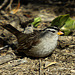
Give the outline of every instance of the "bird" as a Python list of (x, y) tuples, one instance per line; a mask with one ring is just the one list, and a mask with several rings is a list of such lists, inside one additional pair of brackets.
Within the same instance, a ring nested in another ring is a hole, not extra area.
[(35, 30), (31, 33), (28, 34), (24, 33), (23, 33), (19, 31), (15, 28), (9, 24), (5, 25), (2, 25), (2, 27), (6, 29), (12, 33), (17, 37), (18, 43), (18, 48), (16, 50), (19, 52), (24, 52), (27, 56), (34, 57), (45, 57), (52, 53), (55, 49), (57, 45), (57, 42), (60, 34), (61, 35), (64, 33), (62, 32), (56, 27), (46, 27), (45, 29), (41, 30)]

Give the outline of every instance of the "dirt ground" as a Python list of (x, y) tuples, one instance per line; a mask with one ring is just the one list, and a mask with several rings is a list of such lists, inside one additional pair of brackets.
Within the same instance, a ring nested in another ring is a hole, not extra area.
[[(4, 48), (1, 50), (0, 51), (0, 75), (75, 75), (75, 31), (73, 31), (73, 33), (68, 36), (60, 36), (58, 41), (58, 45), (56, 49), (54, 50), (52, 54), (47, 57), (43, 58), (34, 58), (28, 57), (21, 53), (19, 54), (14, 54), (16, 48), (14, 44), (15, 44), (16, 41), (17, 43), (16, 37), (11, 33), (5, 29), (4, 30), (1, 26), (0, 29), (0, 50), (3, 47), (7, 46), (6, 45), (10, 47)], [(20, 9), (19, 10), (16, 14), (17, 15), (20, 17), (21, 22), (26, 22), (26, 24), (28, 24), (27, 22), (33, 18), (37, 17), (41, 17), (42, 19), (42, 23), (47, 23), (45, 24), (50, 25), (51, 21), (59, 15), (67, 14), (71, 14), (69, 15), (74, 19), (75, 19), (75, 15), (74, 11), (72, 12), (70, 11), (74, 9), (72, 8), (67, 8), (56, 6), (47, 5), (43, 5), (31, 4), (30, 3), (27, 5), (21, 5)], [(20, 26), (19, 22), (16, 20), (17, 21), (16, 25), (13, 26), (19, 30), (19, 31), (24, 32), (24, 29), (25, 25)], [(4, 21), (5, 17), (4, 19), (0, 13), (1, 19), (3, 19)], [(64, 10), (59, 10), (62, 8)], [(12, 19), (9, 20), (12, 21)]]

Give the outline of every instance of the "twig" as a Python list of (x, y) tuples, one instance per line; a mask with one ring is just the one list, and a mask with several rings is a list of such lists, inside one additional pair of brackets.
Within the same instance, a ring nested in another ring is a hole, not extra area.
[(5, 4), (6, 6), (6, 4), (8, 1), (9, 0), (4, 0), (4, 1), (0, 7), (1, 10)]
[(18, 4), (16, 8), (10, 11), (9, 13), (14, 14), (17, 12), (20, 6), (20, 0), (18, 0)]
[(39, 59), (39, 75), (41, 75), (41, 59)]
[(0, 51), (10, 46), (8, 45), (3, 46), (5, 47), (0, 47)]
[(9, 10), (11, 10), (11, 6), (13, 2), (13, 0), (10, 0), (10, 2), (8, 6), (7, 6), (5, 10), (7, 10), (9, 7)]

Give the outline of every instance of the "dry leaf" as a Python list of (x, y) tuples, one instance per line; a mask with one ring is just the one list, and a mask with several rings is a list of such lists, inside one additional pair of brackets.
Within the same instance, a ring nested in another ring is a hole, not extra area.
[(18, 12), (20, 6), (20, 2), (19, 2), (16, 8), (10, 11), (9, 13), (14, 14)]

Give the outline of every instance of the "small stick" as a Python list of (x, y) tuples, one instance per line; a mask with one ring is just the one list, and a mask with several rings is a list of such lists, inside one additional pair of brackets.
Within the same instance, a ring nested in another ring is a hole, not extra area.
[(7, 10), (9, 7), (9, 10), (11, 10), (11, 6), (13, 2), (13, 0), (10, 0), (10, 2), (8, 6), (7, 6), (5, 10)]
[(9, 0), (4, 0), (4, 1), (0, 7), (1, 10), (5, 4), (6, 6), (6, 4), (8, 1)]

